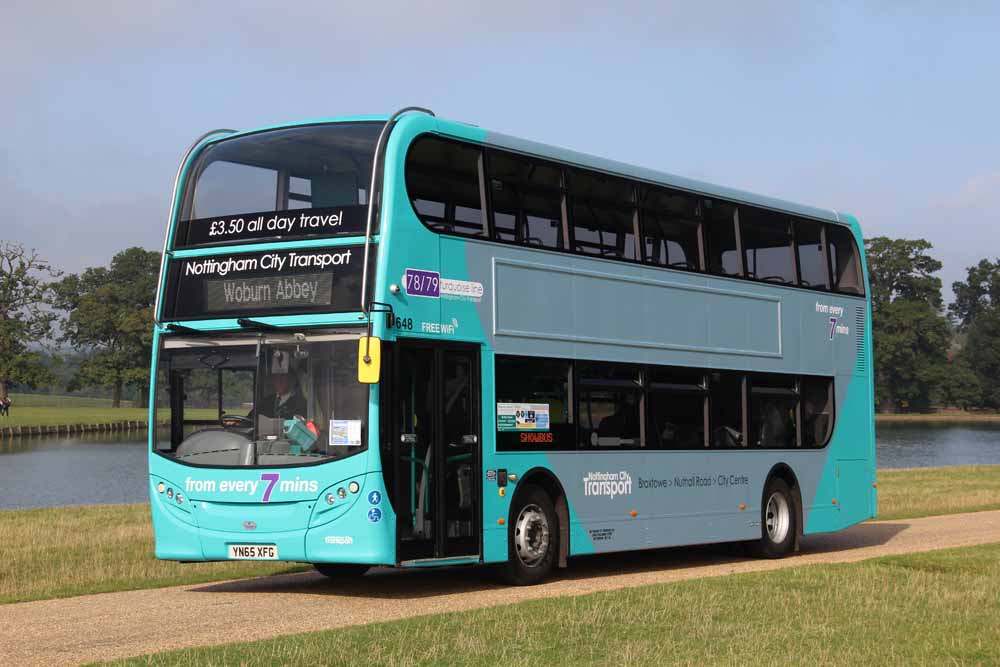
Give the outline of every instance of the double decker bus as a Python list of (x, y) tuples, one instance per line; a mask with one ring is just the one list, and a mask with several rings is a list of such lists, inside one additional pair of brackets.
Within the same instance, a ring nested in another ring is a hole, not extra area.
[(306, 562), (332, 578), (359, 575), (372, 566), (495, 564), (512, 584), (534, 584), (575, 555), (747, 540), (768, 558), (796, 550), (800, 536), (841, 529), (876, 515), (870, 303), (860, 227), (853, 216), (764, 197), (510, 137), (410, 107), (387, 118), (351, 117), (205, 135), (193, 144), (177, 173), (156, 309), (150, 419), (170, 429), (150, 432), (150, 489), (157, 558), (181, 561), (256, 559)]

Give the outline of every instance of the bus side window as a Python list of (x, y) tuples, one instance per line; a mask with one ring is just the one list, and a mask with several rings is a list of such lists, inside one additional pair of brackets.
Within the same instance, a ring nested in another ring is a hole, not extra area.
[(434, 230), (462, 235), (484, 237), (488, 234), (479, 185), (479, 163), (481, 152), (474, 147), (429, 136), (418, 139), (408, 153), (406, 167), (406, 182), (409, 196), (419, 217)]
[(647, 447), (655, 449), (698, 449), (707, 446), (708, 396), (703, 372), (699, 370), (650, 367), (648, 371), (648, 387), (646, 399), (647, 431)]
[(711, 432), (710, 447), (720, 449), (741, 448), (745, 446), (745, 440), (743, 432), (743, 392), (744, 380), (742, 375), (729, 372), (712, 372), (710, 377)]
[(707, 266), (709, 272), (726, 276), (742, 276), (742, 269), (739, 254), (736, 233), (736, 209), (734, 205), (716, 200), (704, 200), (704, 213), (706, 221), (707, 251)]
[(829, 289), (829, 278), (828, 269), (825, 259), (823, 236), (823, 225), (817, 222), (799, 219), (794, 221), (796, 250), (799, 267), (799, 285), (805, 287)]
[(796, 282), (795, 262), (791, 240), (790, 221), (780, 215), (751, 207), (741, 207), (740, 212), (741, 238), (745, 260), (746, 276), (753, 279), (790, 285)]
[(833, 400), (833, 383), (830, 378), (814, 377), (802, 377), (801, 382), (802, 422), (802, 447), (820, 448), (825, 446), (829, 439), (834, 427)]
[(577, 389), (580, 420), (579, 441), (580, 448), (637, 448), (641, 446), (640, 405), (643, 399), (643, 394), (639, 368), (632, 365), (595, 362), (579, 362), (578, 367)]
[(554, 165), (502, 151), (492, 150), (487, 152), (487, 169), (496, 238), (544, 248), (562, 249), (566, 246), (563, 236), (563, 218), (562, 169)]
[(588, 170), (570, 169), (568, 173), (568, 191), (572, 201), (572, 249), (579, 253), (614, 259), (621, 259), (634, 261), (638, 259), (635, 230), (634, 185), (629, 181)]
[(701, 233), (700, 226), (701, 212), (698, 198), (661, 188), (654, 188), (641, 186), (638, 193), (642, 214), (641, 221), (644, 259), (646, 263), (673, 268), (701, 271), (703, 267), (701, 259)]
[(797, 426), (799, 401), (794, 376), (753, 375), (750, 380), (750, 446), (760, 448), (789, 448), (798, 446)]
[[(496, 403), (505, 405), (503, 411), (498, 408), (496, 441), (498, 451), (543, 450), (571, 450), (575, 448), (575, 426), (572, 409), (572, 362), (567, 360), (497, 355), (495, 359)], [(540, 413), (522, 417), (520, 427), (511, 423), (511, 404), (522, 410), (530, 410)], [(543, 415), (547, 412), (547, 426)]]
[(827, 225), (827, 231), (831, 268), (835, 289), (840, 292), (857, 295), (863, 295), (864, 291), (861, 276), (860, 262), (853, 237), (849, 229), (838, 225)]

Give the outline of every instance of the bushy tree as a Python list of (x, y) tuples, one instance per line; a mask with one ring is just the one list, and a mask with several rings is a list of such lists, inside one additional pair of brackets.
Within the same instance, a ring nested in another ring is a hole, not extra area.
[(951, 326), (942, 312), (941, 279), (934, 275), (943, 265), (927, 253), (933, 246), (924, 239), (891, 239), (883, 236), (866, 240), (873, 313), (872, 329), (874, 356), (876, 402), (881, 411), (892, 410), (904, 404), (916, 410), (927, 409), (937, 394), (941, 379), (947, 373), (948, 365), (947, 353), (951, 339)]
[(55, 376), (47, 366), (37, 346), (50, 335), (55, 316), (49, 308), (52, 301), (51, 285), (45, 279), (59, 275), (36, 251), (13, 242), (0, 242), (0, 398), (6, 398), (9, 386), (14, 383), (31, 387), (49, 384), (55, 381)]
[(155, 294), (160, 261), (160, 253), (133, 247), (120, 252), (113, 257), (109, 267), (88, 268), (80, 274), (67, 276), (54, 286), (58, 304), (67, 314), (62, 323), (64, 340), (90, 352), (70, 381), (70, 390), (91, 385), (111, 387), (114, 408), (120, 406), (123, 389), (126, 385), (135, 386), (140, 402), (147, 398)]
[(979, 315), (995, 311), (1000, 305), (1000, 260), (993, 262), (983, 258), (977, 265), (967, 268), (967, 281), (956, 281), (952, 286), (956, 301), (949, 305), (949, 311), (956, 319), (961, 330), (966, 332)]

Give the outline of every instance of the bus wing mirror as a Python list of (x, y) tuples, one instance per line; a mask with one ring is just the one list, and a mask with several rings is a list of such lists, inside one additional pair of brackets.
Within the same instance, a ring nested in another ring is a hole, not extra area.
[(379, 382), (380, 375), (381, 355), (381, 341), (378, 337), (370, 336), (364, 336), (359, 339), (358, 356), (358, 382), (366, 384), (374, 384)]

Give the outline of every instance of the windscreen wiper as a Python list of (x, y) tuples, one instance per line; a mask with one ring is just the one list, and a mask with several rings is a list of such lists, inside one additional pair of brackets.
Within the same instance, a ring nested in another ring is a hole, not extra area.
[(240, 327), (254, 329), (261, 331), (285, 331), (282, 328), (277, 326), (251, 319), (247, 318), (238, 318), (236, 321)]
[(200, 330), (190, 327), (178, 324), (170, 323), (165, 327), (168, 331), (180, 333), (200, 333)]

